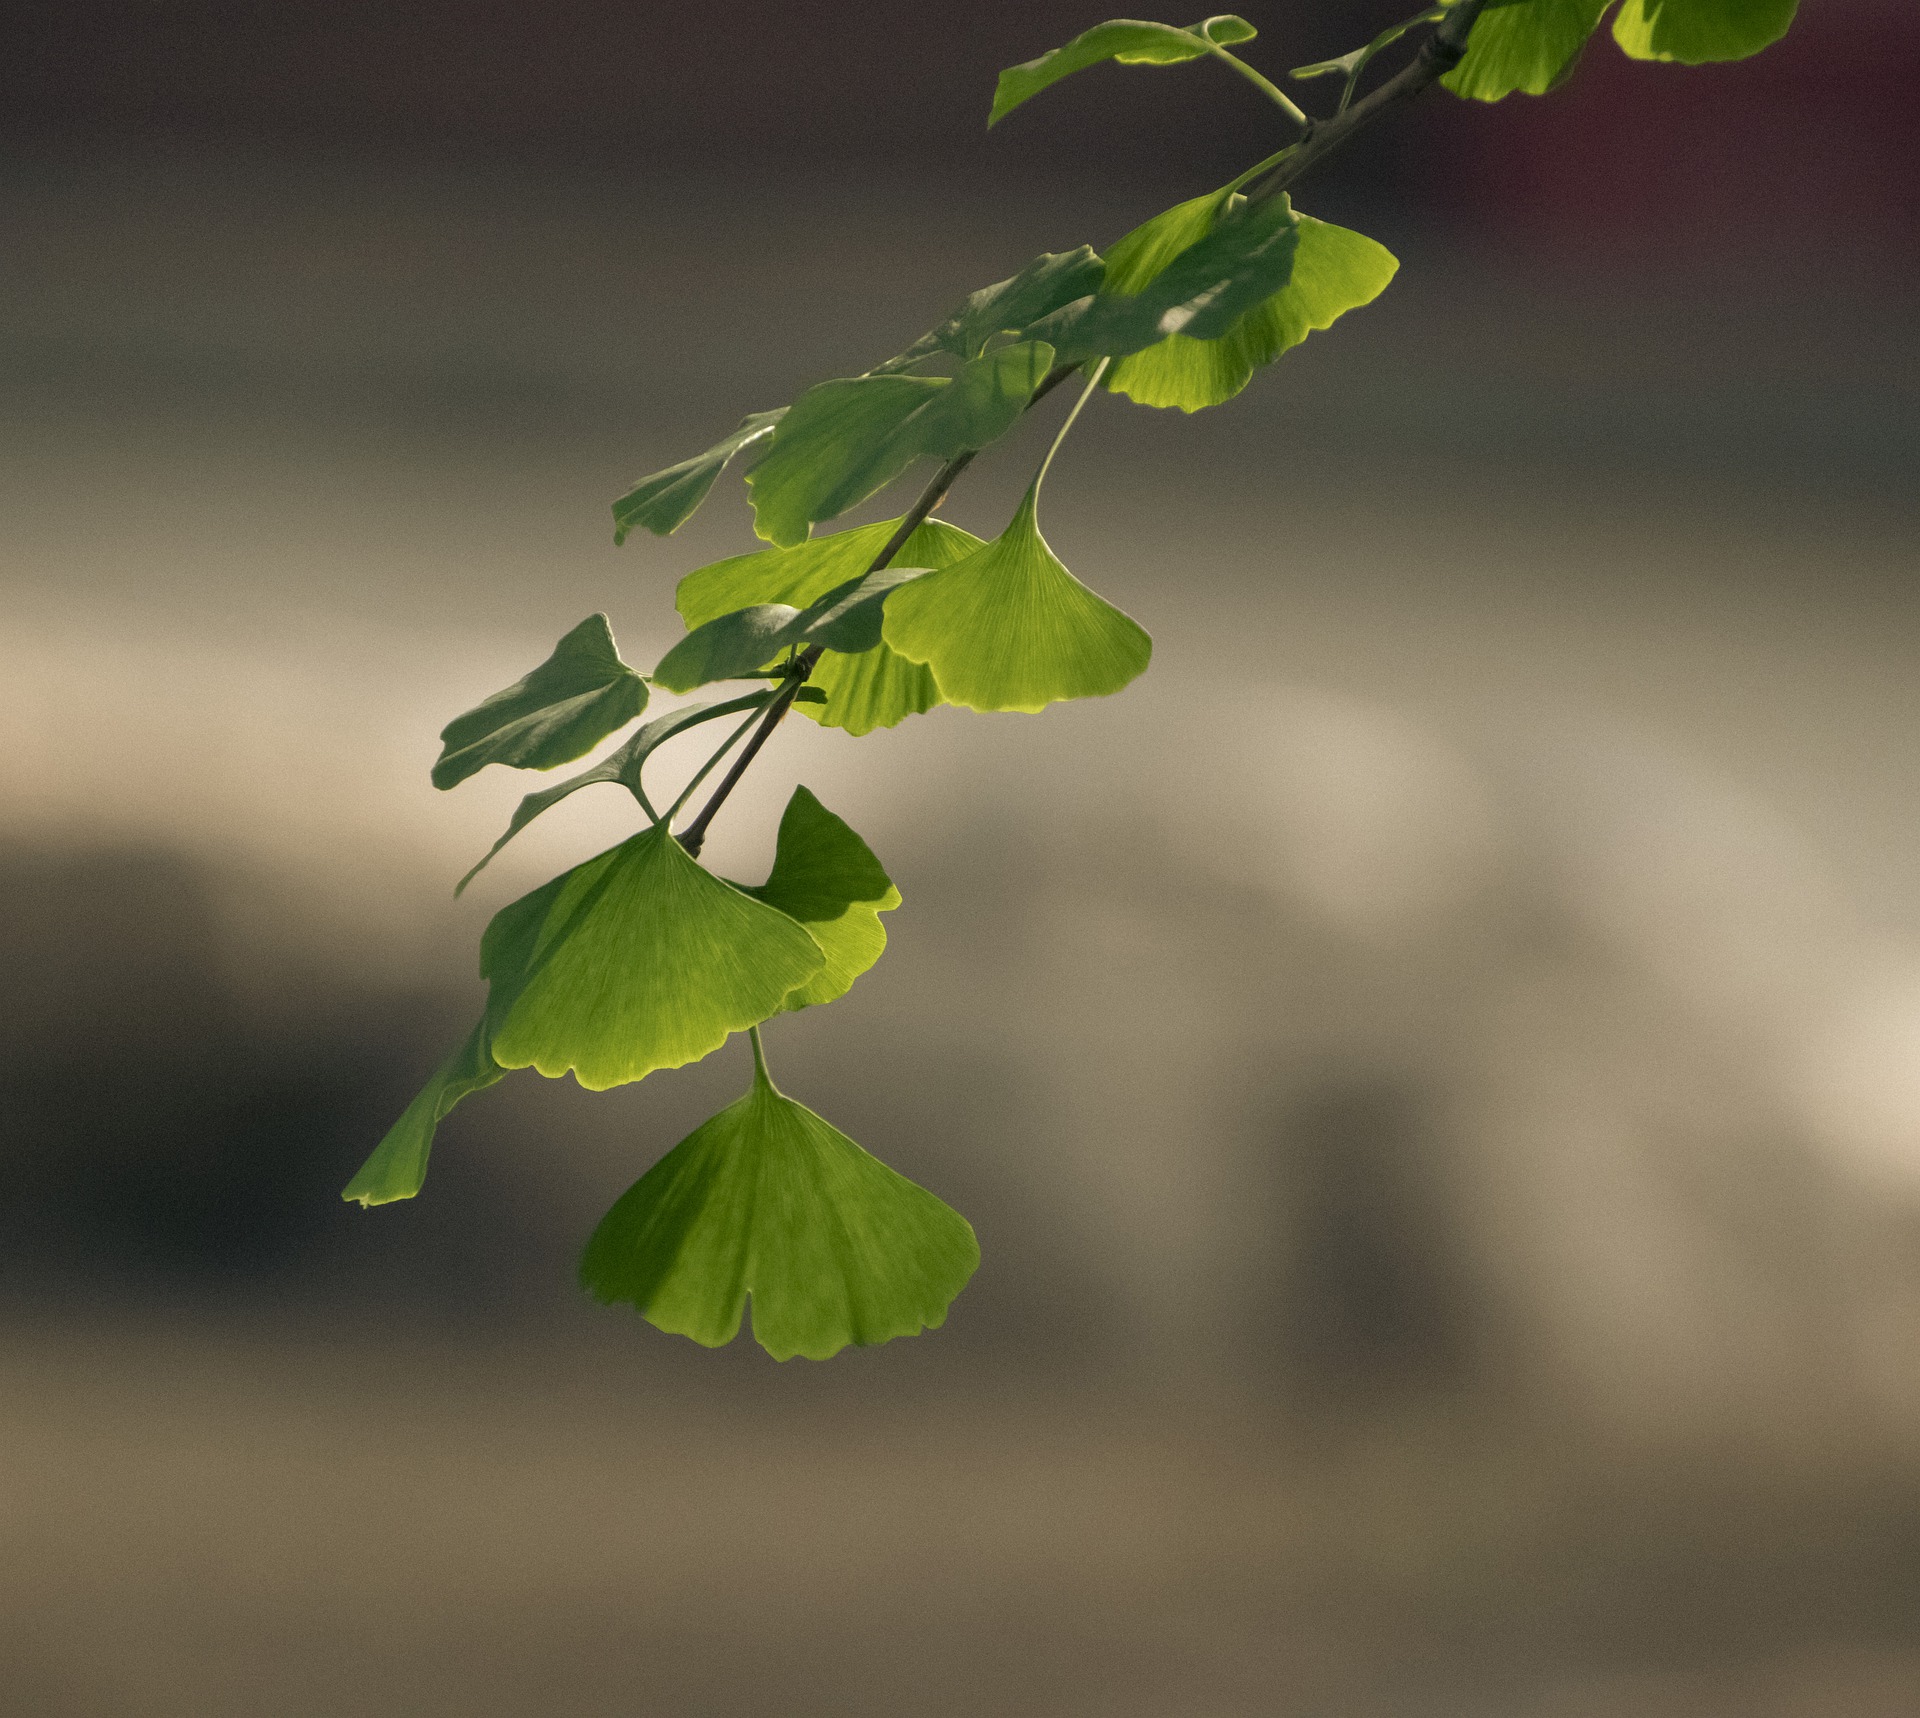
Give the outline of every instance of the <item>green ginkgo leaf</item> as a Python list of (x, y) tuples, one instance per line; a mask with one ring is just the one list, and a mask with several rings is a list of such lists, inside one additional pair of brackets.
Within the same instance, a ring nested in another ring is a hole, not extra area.
[[(644, 792), (641, 770), (653, 751), (679, 733), (706, 722), (763, 707), (774, 696), (771, 689), (718, 703), (685, 707), (645, 724), (604, 760), (587, 771), (524, 797), (512, 816), (508, 828), (456, 886), (456, 897), (508, 842), (537, 817), (583, 787), (604, 784), (625, 785), (652, 819), (654, 814)], [(811, 687), (803, 687), (798, 696), (803, 703), (824, 702), (824, 694)]]
[(549, 658), (519, 681), (448, 724), (442, 732), (443, 749), (431, 772), (434, 786), (448, 790), (492, 762), (527, 769), (548, 769), (580, 757), (644, 710), (648, 696), (647, 682), (620, 658), (605, 615), (594, 614), (560, 638)]
[(734, 431), (697, 456), (639, 480), (629, 492), (613, 504), (616, 546), (622, 543), (636, 526), (662, 536), (672, 533), (692, 515), (703, 502), (723, 469), (737, 454), (769, 438), (784, 415), (786, 407), (748, 415)]
[(668, 651), (653, 670), (653, 680), (667, 691), (686, 693), (718, 680), (752, 677), (790, 642), (801, 611), (787, 604), (759, 604), (725, 614), (694, 629)]
[(1183, 63), (1208, 52), (1207, 38), (1222, 45), (1252, 40), (1257, 33), (1253, 26), (1235, 15), (1219, 15), (1187, 29), (1153, 22), (1124, 19), (1107, 21), (1086, 31), (1063, 46), (1000, 73), (989, 121), (990, 127), (1021, 104), (1067, 76), (1108, 60), (1127, 65)]
[(1612, 0), (1494, 0), (1472, 24), (1464, 59), (1440, 81), (1458, 96), (1491, 102), (1516, 92), (1539, 95), (1552, 91), (1571, 73), (1585, 45)]
[(1019, 333), (1033, 322), (1059, 308), (1099, 290), (1104, 274), (1104, 262), (1089, 246), (1065, 253), (1043, 253), (1015, 276), (970, 294), (942, 323), (870, 374), (888, 374), (943, 354), (965, 361), (978, 357), (996, 334)]
[[(688, 627), (696, 627), (747, 605), (781, 603), (804, 608), (868, 569), (899, 527), (896, 519), (812, 539), (791, 548), (771, 548), (717, 562), (687, 575), (677, 588), (676, 603)], [(900, 657), (885, 643), (851, 656), (829, 650), (815, 669), (810, 686), (825, 694), (824, 703), (801, 706), (804, 714), (859, 736), (936, 706), (940, 694), (929, 669)], [(918, 527), (902, 546), (897, 559), (910, 566), (938, 569), (951, 565), (981, 546), (981, 539), (942, 521), (930, 518)]]
[(1039, 711), (1050, 702), (1115, 693), (1146, 669), (1151, 655), (1151, 638), (1137, 623), (1080, 583), (1053, 554), (1036, 525), (1036, 490), (1031, 488), (1003, 535), (956, 563), (905, 586), (887, 601), (884, 622), (884, 639), (900, 656), (929, 665), (944, 700), (983, 711)]
[[(1286, 286), (1244, 314), (1223, 337), (1202, 341), (1181, 333), (1117, 361), (1107, 374), (1106, 386), (1145, 405), (1178, 408), (1191, 412), (1219, 404), (1241, 392), (1256, 370), (1351, 310), (1374, 300), (1392, 279), (1399, 265), (1390, 251), (1362, 234), (1299, 214), (1292, 269)], [(1221, 199), (1218, 193), (1172, 208), (1113, 247), (1111, 267), (1125, 279), (1140, 279), (1206, 230)]]
[(1098, 357), (1120, 358), (1154, 345), (1175, 333), (1206, 341), (1226, 334), (1242, 316), (1286, 285), (1291, 275), (1299, 226), (1285, 195), (1258, 202), (1229, 197), (1204, 234), (1177, 247), (1151, 274), (1118, 273), (1110, 263), (1101, 292), (1041, 319), (1028, 330), (1031, 337), (1051, 344), (1058, 364), (1077, 365)]
[(735, 885), (802, 924), (823, 950), (826, 964), (807, 983), (789, 995), (785, 1007), (792, 1010), (836, 1000), (881, 957), (888, 937), (878, 915), (900, 906), (901, 896), (865, 842), (803, 786), (796, 786), (780, 823), (773, 867), (764, 885)]
[(476, 1025), (460, 1048), (441, 1066), (392, 1127), (341, 1194), (343, 1199), (367, 1207), (414, 1197), (424, 1184), (430, 1149), (439, 1122), (464, 1098), (503, 1079), (506, 1071), (494, 1062), (489, 1052), (485, 1019)]
[(1025, 340), (981, 355), (962, 366), (954, 377), (875, 374), (826, 382), (809, 389), (789, 410), (775, 434), (770, 449), (748, 476), (758, 536), (783, 547), (803, 543), (814, 523), (835, 518), (891, 482), (919, 457), (943, 460), (990, 444), (1015, 423), (1054, 362), (1050, 346)]
[(564, 874), (496, 914), (482, 941), (482, 972), (491, 984), (487, 1018), (493, 1059), (504, 1068), (532, 1066), (550, 1078), (572, 1071), (580, 1085), (596, 1090), (641, 1079), (656, 1069), (682, 1066), (709, 1054), (732, 1034), (771, 1016), (824, 966), (826, 956), (801, 924), (711, 875), (659, 823)]
[(1736, 60), (1754, 55), (1785, 35), (1795, 16), (1798, 0), (1624, 0), (1611, 29), (1618, 45), (1632, 58), (1696, 64)]
[(849, 1345), (872, 1345), (938, 1326), (979, 1263), (979, 1245), (967, 1221), (929, 1192), (891, 1170), (810, 1110), (776, 1090), (758, 1061), (751, 1091), (684, 1139), (616, 1202), (586, 1244), (579, 1271), (583, 1289), (604, 1303), (628, 1302), (659, 1329), (717, 1347), (736, 1337), (750, 1296), (754, 1339), (776, 1359), (826, 1359)]

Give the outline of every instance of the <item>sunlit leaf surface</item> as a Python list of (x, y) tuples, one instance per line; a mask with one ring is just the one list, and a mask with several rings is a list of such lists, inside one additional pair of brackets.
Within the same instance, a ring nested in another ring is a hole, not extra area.
[(780, 1093), (758, 1069), (750, 1092), (683, 1140), (619, 1199), (590, 1238), (580, 1265), (582, 1287), (602, 1302), (630, 1302), (656, 1327), (714, 1347), (734, 1339), (751, 1296), (753, 1337), (775, 1358), (826, 1359), (848, 1345), (871, 1345), (938, 1326), (979, 1263), (979, 1248), (969, 1223), (935, 1196), (888, 1168), (811, 1111)]
[(1148, 667), (1152, 640), (1137, 623), (1080, 583), (1053, 554), (1036, 525), (1035, 493), (1031, 489), (1005, 532), (964, 559), (905, 586), (887, 601), (884, 639), (899, 655), (930, 666), (944, 700), (979, 710), (1037, 711), (1052, 701), (1115, 693)]
[(505, 1068), (532, 1066), (551, 1078), (572, 1071), (580, 1085), (599, 1090), (697, 1060), (719, 1046), (727, 1036), (774, 1014), (826, 964), (821, 948), (799, 923), (709, 874), (658, 824), (553, 880), (495, 915), (482, 942), (482, 972), (492, 985), (487, 1012), (493, 1059)]
[(774, 865), (764, 885), (740, 887), (746, 892), (804, 925), (825, 954), (824, 967), (786, 1000), (788, 1010), (834, 1001), (880, 958), (888, 939), (878, 914), (897, 908), (902, 898), (865, 842), (840, 818), (825, 808), (807, 787), (795, 788), (780, 823)]
[(1758, 52), (1785, 35), (1795, 16), (1798, 0), (1624, 0), (1611, 28), (1616, 42), (1633, 58), (1695, 64), (1742, 59)]
[(605, 614), (594, 614), (563, 636), (548, 659), (524, 678), (448, 724), (442, 733), (443, 749), (431, 772), (435, 787), (449, 789), (493, 762), (528, 769), (547, 769), (580, 757), (643, 710), (649, 693), (645, 680), (620, 659)]
[(786, 408), (748, 415), (735, 430), (699, 455), (642, 479), (624, 496), (613, 504), (616, 544), (623, 543), (632, 529), (643, 528), (657, 535), (668, 535), (686, 521), (702, 504), (722, 470), (737, 454), (771, 437)]
[[(1109, 372), (1106, 386), (1143, 404), (1194, 411), (1222, 403), (1242, 390), (1257, 369), (1382, 292), (1398, 268), (1397, 260), (1381, 245), (1359, 233), (1300, 214), (1291, 273), (1285, 287), (1243, 314), (1224, 336), (1203, 342), (1181, 333), (1118, 361)], [(1113, 272), (1138, 279), (1204, 229), (1220, 199), (1216, 193), (1168, 211), (1113, 247)]]
[(1459, 96), (1493, 102), (1515, 92), (1539, 95), (1550, 91), (1569, 74), (1611, 0), (1515, 0), (1488, 6), (1475, 21), (1469, 35), (1466, 56), (1441, 82)]
[(414, 1197), (424, 1184), (431, 1144), (439, 1121), (462, 1099), (499, 1081), (507, 1072), (494, 1062), (488, 1050), (486, 1021), (478, 1022), (463, 1045), (441, 1066), (392, 1127), (342, 1193), (342, 1199), (368, 1207)]
[(1187, 30), (1155, 22), (1121, 19), (1098, 24), (1057, 49), (999, 73), (989, 126), (1026, 101), (1071, 74), (1110, 60), (1123, 64), (1173, 64), (1190, 60), (1209, 51), (1197, 33), (1203, 29), (1212, 40), (1223, 45), (1254, 39), (1255, 27), (1235, 15), (1219, 15)]

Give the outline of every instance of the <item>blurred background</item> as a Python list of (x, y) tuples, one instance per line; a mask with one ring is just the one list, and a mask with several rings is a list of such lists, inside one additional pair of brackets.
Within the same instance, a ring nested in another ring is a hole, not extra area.
[[(4, 624), (0, 624), (0, 1547), (0, 1683), (21, 1715), (1054, 1714), (1109, 1718), (1888, 1718), (1920, 1711), (1920, 750), (1915, 734), (1920, 423), (1920, 15), (1900, 0), (1812, 0), (1788, 41), (1752, 63), (1696, 70), (1627, 64), (1602, 37), (1561, 94), (1482, 109), (1436, 92), (1301, 188), (1300, 206), (1387, 242), (1403, 277), (1208, 415), (1094, 402), (1049, 480), (1047, 533), (1068, 565), (1156, 634), (1153, 672), (1120, 697), (1024, 718), (942, 711), (858, 742), (791, 723), (715, 830), (715, 868), (754, 881), (797, 778), (867, 835), (906, 894), (887, 959), (844, 1000), (768, 1033), (783, 1085), (973, 1218), (986, 1261), (942, 1331), (819, 1365), (693, 1347), (574, 1291), (576, 1249), (611, 1199), (745, 1080), (745, 1047), (603, 1097), (518, 1074), (445, 1124), (422, 1199), (365, 1213), (336, 1192), (474, 1013), (477, 931), (503, 901), (629, 831), (615, 797), (575, 796), (451, 900), (527, 784), (493, 770), (450, 797), (427, 785), (438, 729), (599, 608), (641, 666), (672, 640), (674, 579), (753, 542), (734, 478), (679, 537), (611, 546), (608, 504), (628, 483), (823, 376), (858, 372), (1039, 250), (1103, 243), (1278, 146), (1270, 113), (1218, 68), (1089, 72), (985, 133), (993, 74), (1098, 20), (1060, 0), (820, 6), (79, 0), (13, 14), (0, 86)], [(1272, 74), (1361, 42), (1401, 8), (1327, 0), (1252, 11)], [(981, 460), (947, 513), (992, 535), (1051, 431), (1051, 413)]]

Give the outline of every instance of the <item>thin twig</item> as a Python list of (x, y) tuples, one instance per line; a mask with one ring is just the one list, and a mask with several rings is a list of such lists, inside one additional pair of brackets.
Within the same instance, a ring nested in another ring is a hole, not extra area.
[[(1415, 59), (1384, 84), (1330, 120), (1312, 123), (1297, 145), (1246, 191), (1250, 202), (1259, 203), (1278, 195), (1381, 115), (1417, 97), (1459, 63), (1465, 54), (1467, 35), (1488, 0), (1459, 0), (1424, 42)], [(824, 651), (814, 644), (794, 661), (745, 747), (704, 807), (678, 838), (688, 854), (698, 857), (710, 824), (754, 758), (791, 707)], [(969, 449), (941, 466), (869, 567), (868, 573), (884, 569), (936, 507), (976, 455)], [(1056, 368), (1034, 390), (1028, 409), (1075, 373), (1077, 366)]]

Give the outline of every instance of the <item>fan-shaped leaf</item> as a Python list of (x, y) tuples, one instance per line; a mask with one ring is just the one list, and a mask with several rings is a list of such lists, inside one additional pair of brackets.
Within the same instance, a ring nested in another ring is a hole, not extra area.
[(989, 121), (990, 126), (1041, 91), (1073, 73), (1110, 60), (1123, 64), (1176, 64), (1209, 52), (1206, 38), (1223, 45), (1253, 39), (1257, 31), (1243, 19), (1233, 15), (1220, 15), (1187, 29), (1148, 21), (1112, 20), (1089, 29), (1061, 47), (1000, 73)]
[(946, 459), (989, 444), (1013, 425), (1053, 363), (1053, 351), (1044, 344), (1024, 342), (981, 355), (962, 366), (955, 378), (878, 374), (828, 381), (810, 389), (788, 410), (765, 457), (748, 476), (759, 536), (787, 547), (804, 542), (813, 523), (836, 517), (888, 484), (919, 457)]
[(798, 923), (712, 876), (692, 859), (662, 825), (656, 825), (544, 885), (498, 913), (482, 940), (482, 972), (491, 985), (487, 1017), (493, 1058), (502, 1068), (533, 1066), (550, 1078), (572, 1070), (581, 1086), (599, 1090), (700, 1059), (736, 1032), (775, 1013), (823, 967), (826, 957)]
[(789, 1011), (837, 999), (880, 958), (888, 939), (878, 914), (897, 908), (902, 898), (865, 842), (841, 819), (826, 809), (806, 787), (795, 787), (780, 824), (774, 864), (765, 884), (738, 888), (802, 923), (824, 952), (826, 963), (818, 974), (789, 996), (785, 1006)]
[(1697, 64), (1741, 59), (1753, 55), (1785, 35), (1795, 16), (1798, 0), (1624, 0), (1611, 28), (1616, 42), (1632, 58)]
[[(724, 560), (689, 574), (680, 583), (675, 601), (690, 628), (748, 604), (779, 602), (807, 606), (869, 567), (897, 530), (899, 521), (894, 519), (810, 540), (789, 549), (772, 548)], [(901, 658), (883, 643), (853, 656), (830, 649), (813, 672), (811, 687), (824, 693), (824, 703), (801, 706), (814, 720), (861, 735), (937, 705), (940, 697), (930, 670)], [(980, 546), (980, 538), (942, 521), (929, 518), (908, 537), (897, 557), (911, 566), (937, 569), (950, 565)]]
[[(1120, 270), (1110, 261), (1102, 292), (1042, 319), (1029, 330), (1031, 337), (1049, 342), (1060, 365), (1079, 364), (1098, 356), (1125, 357), (1177, 333), (1204, 340), (1221, 337), (1245, 313), (1287, 284), (1293, 266), (1298, 224), (1284, 195), (1258, 204), (1229, 198), (1217, 219), (1183, 244), (1173, 242), (1194, 223), (1184, 214), (1135, 252), (1132, 269)], [(1158, 266), (1147, 271), (1144, 259), (1165, 250)]]
[(935, 1196), (888, 1168), (757, 1072), (751, 1091), (684, 1139), (615, 1203), (586, 1245), (579, 1270), (583, 1288), (602, 1302), (629, 1302), (659, 1329), (717, 1347), (736, 1336), (750, 1295), (754, 1338), (776, 1359), (829, 1357), (850, 1344), (871, 1345), (938, 1326), (979, 1262), (979, 1247), (969, 1224)]
[(616, 545), (623, 543), (632, 529), (639, 527), (658, 535), (669, 535), (688, 519), (704, 501), (722, 470), (737, 454), (771, 436), (787, 408), (748, 415), (735, 430), (699, 455), (642, 479), (613, 506)]
[[(1353, 231), (1300, 214), (1292, 271), (1286, 287), (1244, 314), (1223, 337), (1205, 342), (1181, 334), (1118, 361), (1108, 373), (1107, 387), (1148, 406), (1176, 407), (1191, 412), (1218, 404), (1241, 392), (1256, 370), (1307, 338), (1309, 332), (1326, 329), (1341, 315), (1376, 298), (1397, 272), (1398, 262), (1382, 245)], [(1211, 199), (1196, 199), (1203, 208)]]
[(1116, 692), (1147, 668), (1152, 640), (1138, 624), (1076, 580), (1049, 549), (1036, 524), (1035, 493), (1031, 488), (1005, 533), (961, 561), (905, 586), (887, 601), (884, 640), (903, 657), (929, 665), (944, 699), (979, 710), (1039, 711), (1049, 702)]
[(528, 769), (547, 769), (578, 758), (643, 710), (649, 693), (645, 680), (620, 659), (605, 614), (594, 614), (560, 638), (549, 658), (525, 677), (453, 721), (442, 732), (443, 750), (431, 773), (434, 786), (448, 790), (492, 762)]
[(1440, 81), (1457, 96), (1494, 102), (1515, 91), (1539, 96), (1557, 87), (1570, 73), (1611, 0), (1495, 0), (1474, 21), (1463, 60)]
[(782, 603), (750, 606), (719, 617), (689, 632), (663, 657), (653, 672), (654, 681), (671, 692), (688, 692), (715, 681), (753, 676), (791, 641), (800, 611)]
[(461, 1047), (442, 1065), (398, 1119), (341, 1194), (343, 1199), (366, 1207), (414, 1197), (422, 1187), (427, 1170), (429, 1153), (438, 1122), (462, 1099), (499, 1081), (507, 1072), (494, 1062), (488, 1049), (485, 1019), (477, 1024)]

